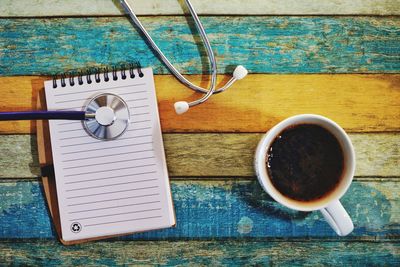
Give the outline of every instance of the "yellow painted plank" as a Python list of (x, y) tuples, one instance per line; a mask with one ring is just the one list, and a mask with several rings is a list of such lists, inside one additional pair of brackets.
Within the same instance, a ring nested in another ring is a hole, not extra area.
[[(280, 121), (292, 115), (304, 113), (314, 113), (326, 116), (334, 120), (347, 130), (351, 132), (386, 131), (400, 131), (400, 74), (364, 75), (360, 74), (312, 75), (279, 75), (253, 74), (240, 81), (227, 91), (221, 94), (213, 96), (207, 103), (193, 108), (183, 115), (179, 116), (175, 114), (173, 107), (174, 101), (195, 99), (200, 96), (187, 89), (170, 75), (156, 75), (155, 79), (161, 120), (163, 132), (264, 132)], [(2, 94), (0, 101), (0, 111), (31, 110), (36, 104), (36, 92), (43, 87), (43, 83), (46, 77), (30, 76), (0, 78), (0, 90)], [(35, 133), (35, 122), (0, 122), (0, 133)], [(198, 84), (207, 85), (206, 79), (198, 75), (193, 75), (188, 78)], [(221, 75), (219, 79), (225, 81), (230, 77)]]
[[(254, 175), (253, 163), (255, 148), (262, 135), (257, 133), (245, 134), (221, 134), (217, 133), (211, 134), (205, 133), (201, 134), (195, 133), (193, 134), (164, 134), (163, 136), (169, 173), (171, 177), (249, 177)], [(351, 133), (350, 137), (354, 145), (356, 153), (356, 177), (400, 177), (400, 134), (390, 133)], [(38, 178), (40, 174), (36, 136), (32, 135), (0, 135), (0, 178), (14, 179), (19, 178)]]
[[(250, 0), (246, 1), (232, 0), (220, 0), (216, 1), (206, 0), (192, 0), (194, 6), (199, 14), (203, 14), (218, 15), (222, 14), (237, 15), (245, 14), (270, 15), (313, 15), (317, 14), (328, 15), (348, 15), (352, 14), (361, 15), (369, 14), (374, 15), (396, 15), (400, 14), (400, 4), (398, 0), (322, 0), (318, 1), (312, 0), (305, 0), (301, 1), (291, 0)], [(36, 1), (22, 0), (17, 1), (9, 0), (1, 0), (0, 11), (0, 16), (67, 16), (102, 15), (120, 15), (123, 13), (118, 5), (119, 1), (89, 0), (82, 1), (78, 0), (63, 1), (59, 0), (34, 0)], [(130, 0), (138, 15), (181, 15), (187, 12), (182, 1), (174, 0)]]

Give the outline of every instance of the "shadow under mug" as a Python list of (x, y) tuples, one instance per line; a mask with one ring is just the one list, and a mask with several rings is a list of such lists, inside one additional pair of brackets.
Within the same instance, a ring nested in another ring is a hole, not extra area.
[[(292, 209), (302, 211), (314, 211), (319, 210), (330, 225), (338, 235), (343, 236), (348, 235), (354, 229), (353, 222), (339, 200), (345, 193), (348, 189), (352, 181), (355, 170), (355, 154), (353, 146), (349, 137), (341, 127), (333, 121), (323, 116), (311, 114), (303, 114), (288, 118), (276, 125), (266, 133), (260, 141), (257, 147), (254, 164), (258, 180), (265, 191), (275, 200), (285, 206)], [(313, 201), (300, 201), (292, 199), (284, 195), (277, 190), (272, 183), (269, 176), (266, 165), (267, 157), (267, 151), (277, 136), (286, 128), (297, 124), (313, 124), (321, 126), (328, 130), (336, 137), (340, 144), (344, 155), (344, 167), (341, 180), (334, 190), (317, 200)]]

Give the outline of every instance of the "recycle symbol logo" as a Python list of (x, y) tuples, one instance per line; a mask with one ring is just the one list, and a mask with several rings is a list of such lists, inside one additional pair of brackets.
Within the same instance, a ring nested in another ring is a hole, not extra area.
[(76, 222), (75, 222), (71, 224), (71, 231), (74, 233), (79, 233), (81, 231), (82, 227), (80, 223)]

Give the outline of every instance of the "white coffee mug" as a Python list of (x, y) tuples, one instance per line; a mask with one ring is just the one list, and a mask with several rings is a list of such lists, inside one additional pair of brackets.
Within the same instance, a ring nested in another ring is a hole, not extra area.
[[(345, 193), (348, 189), (352, 181), (355, 170), (355, 153), (351, 141), (345, 131), (337, 124), (333, 121), (323, 116), (310, 114), (303, 114), (288, 118), (278, 124), (268, 131), (259, 142), (255, 156), (255, 169), (259, 182), (263, 188), (273, 199), (287, 207), (295, 210), (304, 211), (311, 211), (320, 210), (325, 219), (338, 235), (345, 236), (352, 232), (354, 228), (353, 223), (351, 219), (339, 200)], [(292, 199), (284, 195), (277, 190), (272, 183), (266, 167), (267, 157), (268, 150), (277, 136), (286, 128), (297, 124), (313, 124), (321, 126), (329, 131), (336, 137), (340, 144), (344, 155), (344, 168), (342, 177), (338, 185), (335, 189), (320, 199), (313, 201), (305, 202)]]

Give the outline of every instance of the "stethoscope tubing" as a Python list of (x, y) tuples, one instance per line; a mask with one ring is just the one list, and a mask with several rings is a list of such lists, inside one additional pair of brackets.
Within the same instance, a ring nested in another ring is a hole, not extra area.
[(27, 111), (23, 112), (0, 112), (0, 121), (24, 120), (85, 120), (89, 118), (93, 118), (92, 114), (88, 114), (84, 111)]
[[(197, 28), (204, 43), (206, 50), (211, 66), (211, 82), (209, 88), (207, 89), (202, 88), (194, 84), (185, 78), (172, 64), (167, 58), (154, 41), (150, 35), (138, 19), (130, 5), (124, 0), (120, 0), (122, 5), (134, 23), (140, 30), (146, 38), (146, 40), (162, 61), (177, 79), (184, 84), (190, 88), (201, 93), (206, 94), (201, 98), (189, 103), (189, 106), (197, 105), (206, 101), (210, 96), (216, 92), (216, 88), (217, 68), (215, 57), (213, 52), (209, 41), (203, 26), (194, 9), (189, 0), (184, 0), (195, 22), (196, 28)], [(225, 90), (230, 86), (225, 85), (224, 87), (219, 89), (220, 93)]]

